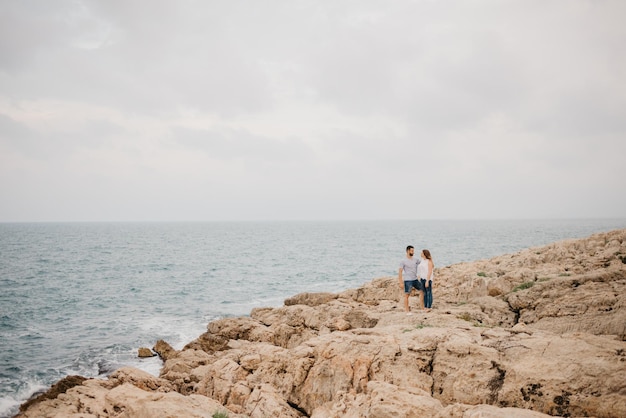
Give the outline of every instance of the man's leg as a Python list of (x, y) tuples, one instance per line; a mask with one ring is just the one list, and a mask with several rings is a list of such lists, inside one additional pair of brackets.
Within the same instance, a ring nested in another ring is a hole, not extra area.
[(420, 279), (421, 288), (420, 297), (420, 301), (421, 307), (422, 309), (426, 307), (427, 307), (426, 294), (426, 280), (424, 279)]
[(404, 294), (404, 306), (405, 312), (409, 312), (409, 294), (405, 293)]

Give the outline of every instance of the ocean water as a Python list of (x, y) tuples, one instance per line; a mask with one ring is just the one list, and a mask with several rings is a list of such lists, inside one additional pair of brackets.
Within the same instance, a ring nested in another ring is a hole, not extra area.
[(336, 292), (359, 286), (377, 277), (395, 275), (406, 245), (430, 249), (437, 266), (487, 258), (565, 239), (585, 237), (597, 232), (626, 228), (626, 219), (593, 220), (437, 221), (152, 223), (38, 223), (0, 224), (0, 418), (13, 416), (22, 402), (65, 376), (72, 374), (104, 378), (115, 369), (129, 364), (157, 375), (161, 366), (159, 358), (138, 359), (138, 347), (153, 347), (157, 339), (164, 339), (178, 349), (204, 332), (208, 322), (222, 317), (246, 315), (255, 307), (281, 306), (285, 298), (301, 292)]

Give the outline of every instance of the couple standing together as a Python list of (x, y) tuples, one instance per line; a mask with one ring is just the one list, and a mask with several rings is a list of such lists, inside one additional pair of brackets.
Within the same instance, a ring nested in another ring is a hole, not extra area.
[(401, 260), (398, 275), (400, 285), (404, 292), (404, 309), (410, 316), (409, 299), (409, 295), (413, 287), (417, 290), (420, 309), (426, 308), (428, 312), (432, 307), (432, 287), (434, 272), (434, 264), (429, 250), (425, 249), (421, 252), (420, 257), (414, 257), (414, 247), (410, 245), (406, 249), (406, 256)]

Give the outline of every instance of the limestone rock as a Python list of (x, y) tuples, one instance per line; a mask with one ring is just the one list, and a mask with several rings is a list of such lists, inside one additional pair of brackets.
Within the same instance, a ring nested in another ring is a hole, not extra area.
[(315, 410), (311, 416), (313, 418), (358, 418), (366, 416), (372, 418), (405, 417), (409, 418), (434, 417), (444, 409), (441, 402), (431, 397), (429, 393), (418, 389), (410, 388), (401, 388), (385, 382), (372, 381), (368, 383), (367, 393), (357, 394), (345, 392), (340, 393), (336, 402), (323, 405)]
[(295, 305), (300, 304), (310, 306), (318, 306), (327, 303), (332, 300), (337, 298), (337, 295), (332, 293), (301, 293), (285, 300), (284, 303), (287, 306)]
[(184, 396), (176, 392), (161, 393), (147, 392), (137, 388), (130, 384), (123, 384), (111, 390), (106, 396), (106, 411), (111, 411), (115, 413), (104, 416), (143, 418), (166, 417), (210, 418), (217, 412), (225, 412), (227, 416), (235, 418), (243, 416), (230, 411), (218, 402), (204, 396), (194, 395)]
[(148, 348), (142, 347), (138, 349), (138, 357), (143, 358), (152, 357), (156, 355), (156, 354), (152, 352), (153, 351)]
[(170, 381), (156, 377), (151, 374), (135, 368), (129, 367), (124, 367), (119, 369), (110, 375), (107, 383), (113, 387), (127, 383), (146, 391), (162, 391), (164, 392), (173, 390), (173, 386), (171, 385)]
[(61, 394), (63, 394), (75, 386), (82, 384), (87, 379), (84, 377), (75, 375), (71, 375), (60, 380), (56, 383), (46, 392), (35, 396), (20, 406), (20, 411), (23, 412), (27, 410), (32, 406), (47, 400), (56, 399)]
[(155, 345), (153, 349), (153, 351), (157, 353), (160, 357), (161, 359), (166, 360), (176, 353), (176, 349), (175, 351), (168, 343), (163, 340), (158, 340)]
[(477, 405), (477, 406), (461, 404), (455, 404), (447, 407), (441, 411), (438, 415), (434, 415), (435, 418), (504, 418), (547, 418), (552, 416), (530, 410), (528, 410), (517, 408), (500, 408), (489, 405)]
[(357, 289), (350, 289), (336, 295), (325, 293), (304, 293), (285, 300), (285, 307), (253, 309), (249, 317), (227, 318), (211, 322), (205, 333), (178, 352), (161, 340), (153, 348), (164, 361), (159, 378), (131, 368), (120, 369), (104, 380), (79, 378), (61, 384), (67, 387), (22, 408), (21, 417), (126, 417), (177, 416), (206, 417), (222, 410), (230, 417), (389, 417), (499, 417), (536, 418), (548, 416), (590, 416), (605, 418), (626, 417), (626, 230), (594, 235), (586, 239), (565, 241), (484, 260), (435, 268), (434, 310), (420, 311), (415, 297), (410, 299), (414, 315), (407, 316), (403, 311), (396, 277), (377, 278)]

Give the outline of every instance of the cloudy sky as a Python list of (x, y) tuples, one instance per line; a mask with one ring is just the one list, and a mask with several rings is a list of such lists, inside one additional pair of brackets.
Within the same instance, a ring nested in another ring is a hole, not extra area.
[(333, 1), (127, 1), (0, 1), (0, 221), (132, 221), (559, 218), (626, 217), (626, 2), (621, 0)]

